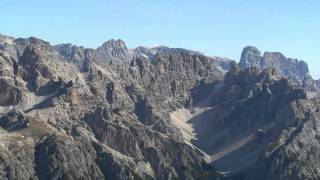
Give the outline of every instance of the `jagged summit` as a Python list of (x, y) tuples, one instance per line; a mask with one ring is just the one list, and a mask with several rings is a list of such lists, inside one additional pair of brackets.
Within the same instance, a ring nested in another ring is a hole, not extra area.
[(239, 64), (242, 69), (250, 67), (257, 67), (261, 69), (264, 69), (268, 67), (273, 67), (283, 76), (288, 78), (294, 82), (300, 84), (303, 80), (309, 73), (308, 65), (305, 62), (301, 60), (300, 61), (296, 59), (286, 58), (282, 53), (278, 52), (265, 52), (262, 56), (260, 51), (255, 47), (251, 46), (249, 46), (244, 48), (241, 57), (240, 62)]
[(240, 64), (240, 68), (242, 69), (250, 67), (256, 67), (261, 68), (261, 62), (262, 60), (261, 53), (256, 47), (250, 46), (248, 46), (244, 48), (242, 52), (241, 57), (239, 64)]
[(103, 48), (108, 49), (109, 47), (110, 51), (112, 49), (128, 49), (125, 42), (121, 39), (116, 39), (118, 40), (112, 39), (109, 40), (102, 44), (103, 45), (97, 48), (100, 49), (98, 48)]
[(95, 61), (100, 62), (106, 61), (106, 62), (114, 60), (125, 61), (126, 61), (130, 60), (130, 56), (131, 56), (127, 47), (124, 41), (120, 39), (118, 40), (111, 39), (103, 44), (102, 46), (98, 47), (94, 54), (94, 57), (93, 57)]

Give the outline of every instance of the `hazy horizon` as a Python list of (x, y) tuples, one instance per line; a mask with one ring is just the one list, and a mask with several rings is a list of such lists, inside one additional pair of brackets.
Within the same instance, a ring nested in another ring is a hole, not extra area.
[(128, 47), (163, 45), (171, 47), (190, 49), (203, 52), (206, 56), (220, 56), (239, 61), (242, 49), (246, 46), (255, 46), (262, 52), (281, 52), (287, 57), (306, 61), (309, 65), (311, 75), (316, 79), (320, 79), (320, 55), (319, 51), (320, 45), (320, 25), (317, 21), (320, 17), (320, 2), (315, 0), (305, 2), (288, 0), (280, 1), (273, 0), (266, 2), (250, 0), (244, 2), (239, 0), (234, 1), (228, 0), (224, 1), (214, 0), (191, 1), (173, 0), (156, 1), (138, 0), (106, 1), (98, 0), (94, 1), (80, 0), (76, 2), (58, 0), (56, 1), (49, 0), (45, 2), (33, 0), (29, 1), (4, 0), (0, 9), (0, 15), (4, 18), (0, 30), (0, 34), (11, 36), (16, 38), (33, 36), (48, 41), (52, 44), (70, 43), (89, 48), (95, 48), (110, 39), (121, 39), (125, 41)]

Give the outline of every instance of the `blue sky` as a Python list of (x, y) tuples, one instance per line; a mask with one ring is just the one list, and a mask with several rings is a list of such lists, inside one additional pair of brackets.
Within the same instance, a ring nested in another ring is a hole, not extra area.
[(47, 0), (43, 1), (35, 0), (1, 0), (0, 7), (0, 14), (1, 20), (0, 33), (17, 37), (37, 36), (54, 44), (68, 42), (89, 47), (97, 47), (110, 38), (125, 40), (129, 47), (135, 47), (139, 45), (149, 46), (158, 45), (167, 45), (173, 47), (180, 47), (202, 51), (208, 55), (214, 55), (227, 57), (238, 60), (243, 47), (247, 45), (254, 45), (262, 51), (279, 51), (290, 57), (302, 59), (308, 62), (311, 73), (315, 78), (320, 78), (320, 0), (270, 0), (266, 1), (256, 0), (135, 0)]

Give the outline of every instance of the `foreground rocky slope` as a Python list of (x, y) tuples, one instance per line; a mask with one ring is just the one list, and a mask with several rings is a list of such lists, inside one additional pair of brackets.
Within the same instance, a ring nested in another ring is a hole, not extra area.
[(151, 48), (141, 47), (129, 49), (122, 40), (110, 40), (97, 49), (89, 49), (68, 44), (52, 46), (47, 42), (36, 38), (16, 39), (0, 35), (0, 179), (7, 179), (214, 179), (219, 178), (242, 179), (318, 179), (319, 157), (317, 152), (318, 142), (319, 100), (316, 95), (310, 96), (305, 91), (308, 87), (312, 88), (316, 81), (307, 80), (307, 69), (302, 62), (302, 68), (296, 65), (297, 61), (293, 61), (292, 69), (284, 72), (274, 64), (282, 64), (282, 58), (264, 58), (273, 59), (270, 67), (251, 67), (247, 62), (254, 63), (254, 59), (263, 59), (256, 50), (245, 49), (240, 65), (242, 70), (228, 59), (216, 57), (208, 57), (198, 52), (178, 48), (158, 47)]
[[(114, 41), (102, 45), (113, 47), (95, 50), (73, 47), (68, 50), (62, 51), (62, 46), (54, 47), (46, 42), (34, 38), (26, 39), (27, 45), (21, 53), (17, 47), (23, 46), (16, 40), (8, 38), (3, 45), (3, 49), (1, 57), (1, 94), (1, 140), (2, 144), (1, 149), (1, 179), (29, 178), (42, 179), (181, 179), (211, 179), (216, 177), (212, 167), (204, 162), (200, 153), (183, 143), (178, 129), (169, 124), (168, 112), (178, 106), (186, 105), (190, 100), (188, 93), (194, 87), (203, 79), (210, 81), (218, 80), (223, 75), (216, 67), (213, 59), (197, 54), (191, 54), (187, 52), (177, 53), (159, 53), (152, 60), (140, 57), (131, 61), (123, 62), (121, 58), (126, 51), (119, 50), (117, 46), (123, 47)], [(101, 56), (105, 57), (99, 61), (95, 59)], [(17, 59), (15, 54), (22, 54)], [(111, 52), (100, 53), (104, 50)]]
[[(242, 70), (235, 63), (226, 75), (222, 84), (213, 86), (211, 90), (201, 98), (194, 102), (194, 106), (188, 110), (195, 113), (186, 121), (193, 126), (191, 130), (195, 133), (193, 138), (191, 138), (191, 143), (205, 152), (207, 162), (212, 163), (222, 177), (230, 179), (318, 179), (320, 174), (316, 171), (319, 167), (316, 162), (319, 157), (316, 152), (310, 152), (318, 148), (318, 142), (317, 138), (318, 134), (319, 108), (319, 99), (308, 99), (305, 91), (298, 86), (291, 83), (286, 79), (277, 74), (276, 69), (268, 68), (260, 72), (259, 68), (250, 68)], [(308, 163), (308, 161), (313, 161), (313, 163)]]

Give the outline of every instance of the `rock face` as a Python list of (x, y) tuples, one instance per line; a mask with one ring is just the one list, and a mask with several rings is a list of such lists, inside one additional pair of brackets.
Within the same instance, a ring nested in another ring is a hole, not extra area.
[(0, 102), (0, 106), (5, 106), (16, 105), (18, 104), (20, 100), (22, 95), (21, 90), (17, 87), (17, 83), (15, 79), (14, 78), (14, 69), (16, 66), (16, 62), (13, 61), (7, 54), (1, 53), (0, 54)]
[(108, 41), (105, 43), (95, 51), (95, 53), (93, 57), (96, 63), (97, 62), (106, 62), (114, 60), (123, 62), (127, 61), (127, 62), (131, 60), (130, 56), (131, 56), (127, 47), (126, 46), (125, 42), (119, 39), (120, 40), (115, 40), (111, 39), (113, 40)]
[(14, 82), (10, 79), (11, 80), (5, 79), (0, 79), (0, 106), (4, 106), (17, 105), (19, 102), (21, 98), (21, 91), (15, 86)]
[[(318, 160), (319, 156), (319, 152), (314, 150), (319, 148), (319, 133), (318, 129), (319, 117), (319, 99), (309, 100), (300, 99), (291, 103), (291, 104), (288, 108), (289, 113), (284, 114), (284, 116), (292, 120), (286, 123), (293, 123), (294, 127), (291, 125), (286, 127), (274, 141), (268, 145), (268, 149), (261, 158), (255, 171), (251, 175), (251, 179), (255, 179), (261, 177), (265, 179), (318, 179), (320, 176), (319, 172), (314, 171), (319, 168)], [(291, 118), (295, 116), (295, 120)]]
[(244, 48), (242, 53), (241, 55), (240, 64), (239, 62), (240, 68), (242, 68), (243, 69), (251, 67), (257, 67), (261, 69), (262, 67), (262, 58), (261, 53), (257, 48), (252, 46), (249, 46)]
[[(319, 164), (315, 162), (319, 159), (318, 153), (310, 149), (318, 149), (318, 135), (317, 124), (319, 121), (319, 98), (308, 99), (305, 91), (298, 86), (291, 83), (286, 79), (282, 78), (275, 69), (267, 68), (261, 72), (259, 68), (253, 67), (242, 70), (235, 64), (231, 64), (229, 72), (226, 75), (223, 82), (215, 85), (207, 92), (202, 91), (203, 96), (199, 98), (194, 98), (193, 105), (189, 110), (191, 115), (183, 109), (187, 117), (187, 123), (191, 125), (194, 135), (191, 139), (191, 143), (206, 153), (206, 160), (212, 163), (222, 177), (228, 179), (319, 179), (319, 173), (313, 171), (319, 168)], [(182, 114), (181, 120), (185, 120)], [(187, 127), (180, 126), (182, 129)]]
[[(63, 45), (53, 46), (41, 40), (33, 39), (24, 49), (22, 54), (17, 58), (4, 51), (2, 52), (1, 63), (3, 81), (0, 112), (1, 116), (0, 124), (3, 129), (5, 148), (0, 151), (4, 163), (0, 167), (2, 179), (132, 179), (215, 179), (214, 169), (202, 159), (202, 154), (184, 143), (178, 129), (170, 124), (168, 113), (176, 107), (190, 104), (189, 91), (203, 81), (210, 82), (217, 81), (223, 77), (223, 73), (216, 66), (214, 59), (198, 54), (176, 52), (172, 54), (168, 52), (159, 53), (151, 60), (140, 56), (133, 59), (122, 41), (109, 41), (96, 50), (85, 49), (77, 46)], [(16, 160), (8, 163), (14, 157), (23, 157)], [(14, 50), (19, 51), (15, 44)]]
[(104, 177), (99, 167), (95, 162), (96, 155), (94, 149), (90, 145), (90, 143), (85, 141), (81, 143), (81, 144), (67, 137), (59, 136), (55, 135), (51, 135), (46, 139), (38, 144), (35, 149), (35, 162), (37, 165), (36, 169), (37, 175), (39, 179), (99, 179), (103, 179)]
[(264, 69), (268, 67), (272, 67), (276, 69), (282, 76), (286, 77), (296, 83), (300, 84), (309, 73), (308, 65), (303, 61), (300, 61), (296, 59), (287, 58), (282, 54), (278, 52), (265, 52), (261, 57), (261, 53), (257, 48), (249, 46), (244, 48), (242, 53), (240, 62), (240, 66), (242, 69), (250, 67), (257, 67), (261, 69)]
[(20, 129), (26, 128), (28, 126), (29, 122), (29, 117), (24, 113), (18, 110), (14, 109), (13, 109), (5, 115), (0, 118), (0, 126), (6, 130), (9, 131), (14, 131)]
[(280, 74), (293, 80), (295, 79), (297, 82), (301, 82), (306, 76), (309, 73), (308, 66), (304, 61), (299, 61), (295, 59), (286, 58), (285, 56), (280, 53), (276, 53), (266, 52), (263, 57), (264, 61), (263, 62), (263, 66), (266, 67), (275, 67)]
[(302, 87), (306, 90), (307, 94), (310, 98), (317, 97), (319, 97), (320, 95), (320, 87), (317, 81), (313, 80), (313, 78), (309, 75), (307, 75), (303, 81), (302, 83)]
[[(110, 40), (97, 49), (88, 49), (69, 44), (52, 46), (47, 42), (36, 38), (16, 39), (5, 36), (0, 37), (0, 179), (217, 179), (221, 178), (252, 179), (318, 179), (319, 156), (315, 150), (318, 146), (319, 99), (315, 96), (311, 98), (303, 89), (284, 78), (285, 73), (275, 68), (269, 68), (263, 63), (267, 60), (277, 65), (286, 62), (280, 55), (262, 57), (256, 48), (248, 47), (242, 55), (240, 66), (228, 59), (217, 57), (208, 57), (198, 52), (177, 48), (160, 47), (128, 49), (122, 40)], [(180, 119), (189, 119), (188, 123), (193, 125), (187, 142), (185, 134), (191, 129), (184, 130), (180, 125)], [(311, 77), (304, 76), (304, 88), (313, 89), (315, 82)], [(171, 118), (174, 111), (183, 112), (176, 114), (174, 123)], [(295, 65), (292, 72), (286, 74), (298, 75)], [(307, 69), (301, 68), (301, 73)]]

